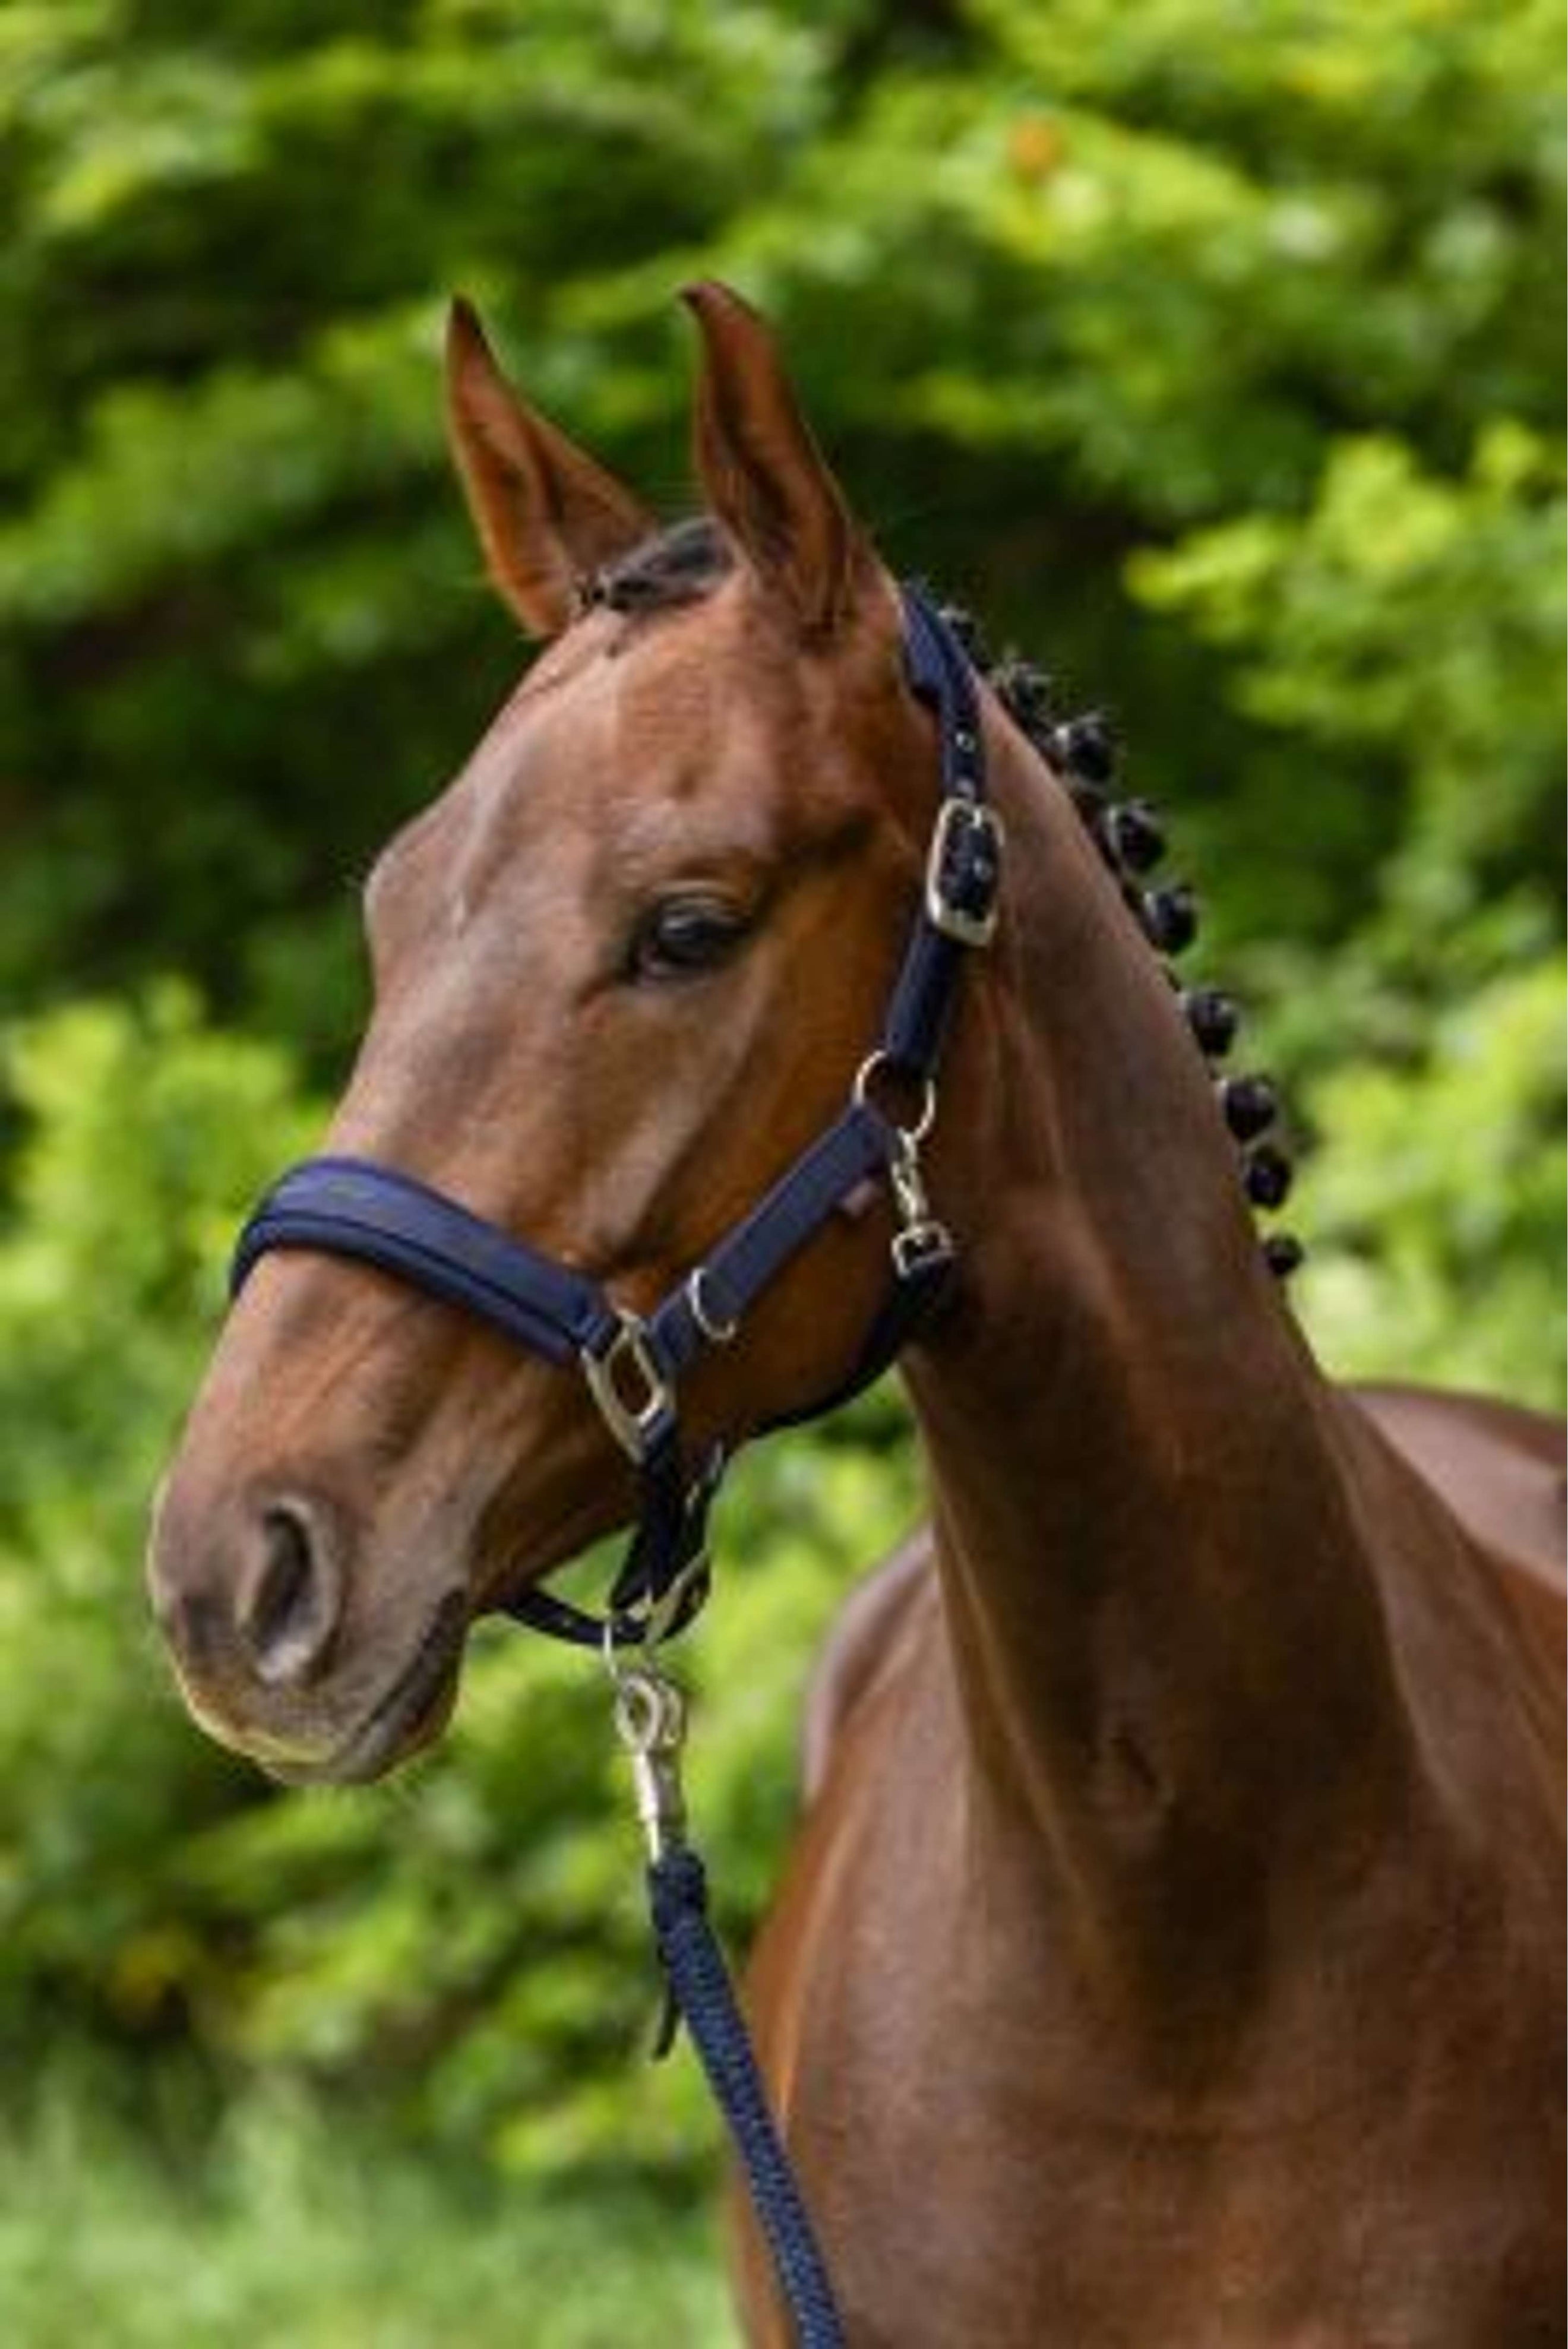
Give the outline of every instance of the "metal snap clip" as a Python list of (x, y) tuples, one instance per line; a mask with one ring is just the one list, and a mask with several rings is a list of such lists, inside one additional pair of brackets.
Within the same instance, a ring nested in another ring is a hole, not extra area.
[(616, 1671), (614, 1717), (616, 1733), (631, 1761), (636, 1809), (650, 1858), (655, 1861), (684, 1841), (686, 1817), (680, 1764), (688, 1717), (683, 1691), (647, 1662)]

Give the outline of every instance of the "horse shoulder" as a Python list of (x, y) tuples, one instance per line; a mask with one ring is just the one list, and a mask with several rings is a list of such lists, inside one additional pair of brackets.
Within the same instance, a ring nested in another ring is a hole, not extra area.
[[(1468, 1532), (1496, 1558), (1506, 1578), (1519, 1586), (1542, 1585), (1561, 1595), (1564, 1585), (1564, 1503), (1568, 1491), (1568, 1433), (1560, 1419), (1522, 1406), (1478, 1396), (1398, 1385), (1376, 1384), (1353, 1389), (1354, 1402), (1398, 1453), (1438, 1493)], [(1529, 1589), (1522, 1586), (1517, 1595), (1529, 1607)]]
[[(1560, 1982), (1563, 1825), (1562, 1813), (1564, 1707), (1563, 1429), (1542, 1413), (1480, 1398), (1392, 1386), (1358, 1390), (1349, 1400), (1359, 1433), (1361, 1498), (1382, 1543), (1376, 1561), (1403, 1702), (1424, 1765), (1425, 1785), (1453, 1835), (1449, 1854), (1458, 1870), (1439, 1897), (1446, 1899), (1476, 1863), (1516, 1926), (1514, 1956), (1526, 1951), (1534, 1979)], [(1412, 1474), (1439, 1513), (1402, 1506), (1400, 1484)], [(1560, 1988), (1546, 1992), (1552, 2029), (1560, 2025)], [(1514, 2002), (1522, 2014), (1535, 1994), (1521, 1992)]]

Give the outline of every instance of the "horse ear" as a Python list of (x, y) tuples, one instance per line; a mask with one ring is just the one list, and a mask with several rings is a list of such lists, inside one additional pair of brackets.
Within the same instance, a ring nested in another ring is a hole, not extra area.
[(512, 390), (495, 362), (476, 312), (461, 298), (450, 305), (447, 340), (447, 410), (451, 446), (494, 585), (531, 633), (544, 637), (560, 632), (579, 611), (582, 581), (649, 535), (655, 524), (633, 495)]
[(870, 565), (870, 549), (818, 449), (784, 373), (772, 336), (758, 314), (731, 289), (707, 281), (682, 289), (702, 333), (703, 362), (696, 394), (696, 462), (707, 501), (757, 578), (783, 599), (805, 631), (825, 635), (843, 621)]

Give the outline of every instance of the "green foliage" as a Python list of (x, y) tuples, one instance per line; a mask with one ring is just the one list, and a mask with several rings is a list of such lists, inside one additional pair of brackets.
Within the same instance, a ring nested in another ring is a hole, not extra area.
[(1273, 732), (1287, 733), (1327, 757), (1386, 758), (1405, 805), (1382, 864), (1388, 907), (1420, 945), (1429, 926), (1480, 917), (1512, 881), (1543, 894), (1550, 865), (1552, 794), (1546, 788), (1561, 734), (1563, 515), (1558, 450), (1516, 421), (1487, 424), (1464, 471), (1446, 477), (1422, 471), (1408, 446), (1388, 435), (1337, 440), (1305, 514), (1252, 516), (1191, 534), (1175, 552), (1143, 554), (1130, 566), (1133, 584), (1150, 608), (1184, 615), (1206, 638), (1236, 655), (1233, 690), (1237, 705)]
[(31, 2349), (77, 2349), (85, 2339), (136, 2349), (428, 2349), (449, 2341), (478, 2349), (549, 2343), (551, 2349), (617, 2349), (635, 2339), (694, 2349), (731, 2349), (734, 2339), (711, 2208), (612, 2181), (590, 2198), (502, 2190), (471, 2170), (410, 2162), (285, 2098), (250, 2099), (233, 2111), (196, 2171), (151, 2168), (129, 2130), (87, 2118), (80, 2093), (53, 2097), (18, 2146), (0, 2149), (0, 2293), (9, 2337)]
[(1141, 554), (1129, 568), (1135, 589), (1152, 609), (1178, 613), (1233, 657), (1233, 697), (1269, 733), (1316, 750), (1320, 767), (1297, 812), (1305, 837), (1331, 812), (1335, 761), (1360, 769), (1390, 834), (1358, 924), (1327, 964), (1305, 937), (1273, 939), (1253, 955), (1276, 1005), (1271, 1026), (1312, 1126), (1326, 1143), (1307, 1194), (1315, 1262), (1302, 1288), (1309, 1328), (1335, 1368), (1490, 1387), (1547, 1404), (1561, 1399), (1564, 1381), (1563, 981), (1554, 889), (1562, 711), (1563, 517), (1557, 450), (1514, 420), (1484, 427), (1462, 473), (1423, 473), (1407, 445), (1387, 435), (1340, 440), (1302, 516), (1255, 515), (1190, 534), (1174, 551)]
[(304, 1135), (284, 1059), (273, 1047), (203, 1034), (184, 991), (164, 988), (137, 1014), (105, 1005), (81, 1005), (15, 1038), (10, 1080), (30, 1123), (15, 1173), (15, 1207), (0, 1235), (0, 1611), (7, 1661), (5, 1703), (0, 1710), (0, 2043), (19, 2064), (45, 2026), (132, 2039), (162, 2032), (171, 1990), (199, 1991), (203, 1968), (220, 1971), (219, 1952), (194, 1945), (169, 1886), (181, 1831), (258, 1800), (254, 1780), (196, 1742), (175, 1716), (137, 1572), (150, 1495), (173, 1438), (222, 1292), (222, 1266), (234, 1216), (280, 1149)]
[(1312, 1187), (1313, 1207), (1323, 1242), (1307, 1289), (1311, 1322), (1319, 1342), (1341, 1370), (1505, 1392), (1548, 1406), (1560, 1402), (1563, 1386), (1564, 1113), (1563, 1009), (1568, 969), (1557, 956), (1482, 979), (1470, 996), (1438, 1017), (1421, 1050), (1399, 1061), (1354, 1062), (1319, 1081), (1312, 1099), (1328, 1131), (1355, 1134), (1357, 1152), (1326, 1151)]

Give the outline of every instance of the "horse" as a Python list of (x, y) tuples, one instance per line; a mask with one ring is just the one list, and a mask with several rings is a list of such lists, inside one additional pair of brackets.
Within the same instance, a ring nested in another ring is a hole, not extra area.
[[(225, 1323), (166, 1481), (149, 1552), (152, 1602), (196, 1720), (286, 1782), (373, 1778), (437, 1736), (449, 1716), (467, 1630), (637, 1511), (633, 1429), (648, 1410), (645, 1315), (679, 1292), (695, 1324), (679, 1399), (689, 1456), (733, 1446), (852, 1381), (912, 1231), (952, 1235), (948, 1275), (898, 1348), (930, 1486), (930, 1524), (851, 1603), (814, 1688), (804, 1820), (748, 1977), (759, 2056), (858, 2349), (1094, 2349), (1156, 2342), (1194, 2349), (1518, 2349), (1563, 2338), (1561, 1432), (1501, 1402), (1332, 1383), (1305, 1343), (1237, 1176), (1238, 1101), (1212, 1069), (1225, 1007), (1176, 991), (1165, 956), (1181, 904), (1141, 895), (1078, 803), (1104, 736), (1027, 723), (976, 673), (974, 700), (1002, 861), (994, 919), (967, 944), (936, 1078), (909, 1083), (875, 1046), (913, 912), (931, 892), (943, 747), (909, 677), (907, 606), (821, 455), (766, 324), (729, 289), (687, 288), (699, 337), (695, 451), (706, 516), (672, 531), (508, 384), (470, 308), (452, 309), (446, 392), (455, 458), (492, 581), (542, 650), (454, 782), (380, 854), (365, 896), (375, 1003), (328, 1148), (430, 1187), (613, 1300), (615, 1357), (607, 1398), (380, 1265), (297, 1246), (255, 1263)], [(737, 1325), (689, 1273), (842, 1111), (869, 1092), (882, 1102), (903, 1184), (847, 1184)], [(742, 2217), (734, 2264), (748, 2339), (759, 2349), (789, 2337), (756, 2234)]]

